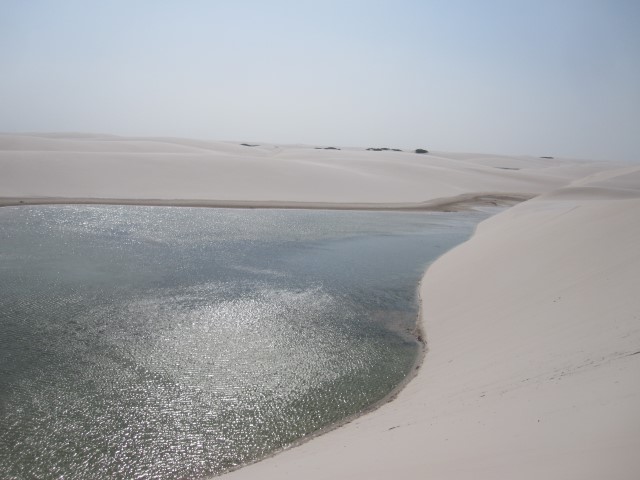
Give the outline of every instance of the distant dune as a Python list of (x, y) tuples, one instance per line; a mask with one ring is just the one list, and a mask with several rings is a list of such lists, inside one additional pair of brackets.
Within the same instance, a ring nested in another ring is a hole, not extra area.
[(313, 146), (284, 146), (215, 142), (167, 138), (134, 138), (87, 134), (13, 135), (0, 135), (0, 195), (5, 202), (18, 199), (44, 201), (90, 199), (144, 201), (152, 203), (181, 200), (203, 205), (262, 204), (321, 204), (325, 206), (351, 204), (356, 207), (395, 205), (420, 207), (450, 202), (451, 197), (467, 198), (480, 194), (495, 194), (528, 197), (565, 185), (569, 181), (606, 168), (607, 164), (582, 161), (435, 152), (419, 155), (411, 151), (370, 151), (365, 148), (317, 149)]

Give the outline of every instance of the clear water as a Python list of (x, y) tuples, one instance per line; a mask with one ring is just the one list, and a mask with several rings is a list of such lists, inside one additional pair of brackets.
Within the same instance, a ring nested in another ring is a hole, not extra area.
[(46, 206), (0, 208), (0, 478), (127, 478), (191, 478), (217, 473), (265, 455), (323, 427), (362, 410), (383, 398), (409, 373), (419, 348), (412, 334), (417, 312), (416, 287), (428, 262), (467, 238), (484, 213), (451, 214), (199, 209), (191, 208), (96, 206)]

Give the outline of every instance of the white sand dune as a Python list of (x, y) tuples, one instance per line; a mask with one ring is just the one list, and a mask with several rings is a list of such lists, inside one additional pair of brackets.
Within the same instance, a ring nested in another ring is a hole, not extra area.
[(136, 139), (91, 135), (0, 135), (0, 195), (4, 202), (93, 198), (112, 199), (190, 199), (212, 204), (220, 201), (289, 202), (296, 204), (421, 204), (483, 193), (537, 196), (482, 223), (472, 239), (440, 258), (429, 269), (422, 282), (423, 320), (428, 346), (425, 362), (412, 382), (393, 401), (347, 425), (273, 457), (228, 474), (228, 479), (392, 479), (604, 479), (640, 479), (640, 167), (581, 161), (446, 153), (423, 155), (406, 152), (369, 152), (362, 149), (316, 150), (312, 147), (243, 147), (237, 144), (164, 139)]
[(529, 157), (514, 157), (462, 154), (432, 153), (428, 155), (389, 151), (377, 152), (360, 149), (325, 150), (307, 146), (280, 147), (272, 145), (246, 147), (238, 143), (212, 142), (165, 138), (135, 138), (95, 135), (5, 135), (0, 135), (0, 197), (17, 199), (74, 199), (189, 200), (207, 204), (230, 202), (279, 202), (347, 204), (417, 204), (445, 198), (478, 193), (512, 193), (532, 195), (565, 185), (569, 181), (607, 168), (605, 164), (573, 160), (554, 160)]

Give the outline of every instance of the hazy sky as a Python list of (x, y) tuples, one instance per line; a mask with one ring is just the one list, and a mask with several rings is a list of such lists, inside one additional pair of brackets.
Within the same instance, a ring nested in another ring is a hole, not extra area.
[(259, 0), (125, 0), (0, 0), (0, 131), (72, 131), (323, 145), (409, 147), (424, 147), (436, 150), (567, 156), (602, 159), (640, 160), (640, 0), (349, 1)]

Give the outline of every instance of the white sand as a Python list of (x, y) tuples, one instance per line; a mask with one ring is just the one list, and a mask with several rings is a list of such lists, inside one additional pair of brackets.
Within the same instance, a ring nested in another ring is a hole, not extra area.
[(383, 204), (417, 204), (438, 199), (476, 193), (503, 193), (536, 194), (564, 185), (568, 181), (607, 167), (601, 163), (521, 157), (434, 153), (423, 155), (407, 152), (371, 152), (364, 149), (320, 150), (307, 146), (276, 147), (272, 145), (249, 147), (223, 142), (207, 142), (179, 139), (150, 139), (79, 135), (23, 136), (0, 134), (0, 198), (90, 198), (148, 200), (152, 199), (227, 202), (234, 201), (307, 203), (311, 202)]
[(350, 203), (416, 203), (477, 192), (543, 194), (483, 222), (471, 240), (443, 256), (430, 267), (422, 282), (423, 316), (429, 351), (417, 376), (394, 401), (334, 431), (268, 459), (232, 473), (226, 479), (283, 479), (418, 479), (640, 479), (640, 168), (574, 161), (453, 154), (421, 155), (402, 153), (315, 150), (309, 147), (239, 147), (233, 144), (112, 138), (45, 138), (0, 136), (0, 197), (90, 197), (144, 199), (155, 198)]

